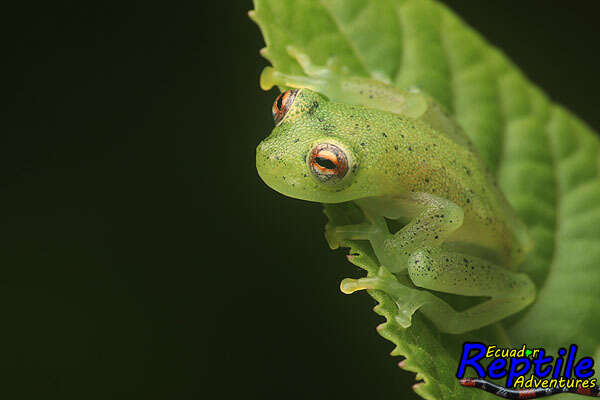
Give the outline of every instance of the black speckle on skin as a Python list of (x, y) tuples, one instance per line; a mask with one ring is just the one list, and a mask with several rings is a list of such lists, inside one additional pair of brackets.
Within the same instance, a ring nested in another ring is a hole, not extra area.
[(295, 138), (293, 142), (296, 143), (300, 140), (297, 138), (296, 139)]
[(373, 95), (369, 95), (369, 98), (372, 99), (373, 97)]
[(353, 165), (352, 170), (353, 174), (355, 171), (356, 173), (357, 167), (356, 163), (355, 165)]
[(362, 142), (359, 144), (364, 147), (366, 145), (364, 144), (366, 143)]
[(429, 183), (429, 178), (425, 178), (425, 182), (428, 183)]
[(305, 178), (309, 176), (306, 174), (303, 175)]
[(397, 152), (398, 148), (398, 145), (394, 145), (394, 148)]
[(408, 150), (411, 151), (412, 151), (412, 149), (409, 145)]
[(387, 138), (387, 134), (384, 132), (382, 132), (382, 136), (386, 138)]

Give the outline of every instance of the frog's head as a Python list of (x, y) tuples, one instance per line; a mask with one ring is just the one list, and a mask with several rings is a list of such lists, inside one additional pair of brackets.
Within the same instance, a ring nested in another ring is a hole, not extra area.
[(334, 203), (352, 200), (361, 197), (363, 192), (356, 183), (356, 173), (358, 169), (359, 159), (350, 142), (340, 135), (335, 135), (333, 128), (336, 116), (328, 111), (329, 101), (323, 96), (308, 89), (294, 89), (281, 93), (274, 103), (272, 110), (276, 126), (268, 137), (259, 144), (256, 157), (257, 167), (260, 176), (267, 185), (286, 196), (305, 200), (328, 203)]

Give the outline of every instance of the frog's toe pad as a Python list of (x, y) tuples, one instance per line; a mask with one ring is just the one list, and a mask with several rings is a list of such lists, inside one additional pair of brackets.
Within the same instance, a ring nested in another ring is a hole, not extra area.
[(265, 91), (267, 91), (271, 89), (276, 83), (276, 81), (274, 75), (275, 71), (273, 67), (266, 67), (262, 70), (259, 81), (261, 89)]
[(403, 328), (405, 328), (405, 329), (410, 327), (412, 323), (412, 316), (414, 312), (409, 312), (406, 310), (399, 310), (399, 313), (394, 318), (397, 323)]

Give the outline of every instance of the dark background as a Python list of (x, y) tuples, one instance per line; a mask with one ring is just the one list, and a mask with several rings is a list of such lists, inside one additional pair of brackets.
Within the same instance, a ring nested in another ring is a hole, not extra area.
[[(339, 252), (330, 252), (322, 235), (325, 220), (319, 205), (284, 198), (263, 185), (254, 169), (254, 148), (272, 127), (270, 108), (276, 92), (264, 93), (258, 89), (258, 75), (266, 63), (257, 52), (264, 45), (258, 29), (247, 17), (250, 1), (196, 2), (182, 4), (131, 2), (99, 5), (76, 2), (20, 3), (2, 11), (2, 126), (0, 138), (0, 204), (2, 208), (0, 250), (0, 399), (198, 399), (217, 389), (213, 398), (289, 399), (294, 398), (411, 398), (412, 375), (401, 371), (389, 353), (393, 346), (377, 335), (374, 327), (382, 320), (370, 310), (375, 303), (364, 293), (346, 297), (338, 291), (339, 280), (357, 271)], [(455, 0), (447, 3), (512, 58), (555, 99), (568, 106), (596, 128), (600, 127), (597, 11), (584, 2), (554, 7), (546, 0), (484, 2)]]

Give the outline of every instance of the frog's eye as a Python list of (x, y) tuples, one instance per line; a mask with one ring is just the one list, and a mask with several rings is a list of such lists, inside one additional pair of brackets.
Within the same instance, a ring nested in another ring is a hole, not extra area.
[(316, 146), (312, 149), (308, 158), (308, 162), (311, 173), (322, 182), (333, 183), (340, 181), (346, 174), (348, 170), (348, 157), (343, 149), (336, 145), (328, 143), (323, 143)]
[(298, 89), (292, 89), (284, 92), (279, 95), (273, 104), (272, 109), (273, 118), (276, 125), (283, 119), (289, 110), (298, 92)]

